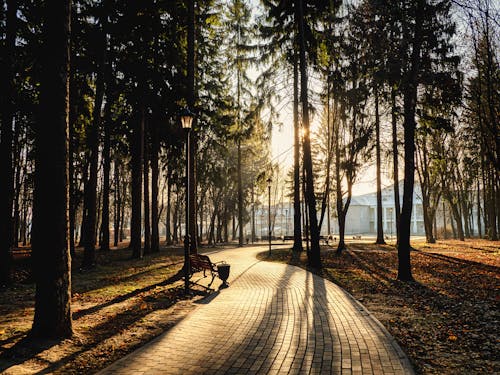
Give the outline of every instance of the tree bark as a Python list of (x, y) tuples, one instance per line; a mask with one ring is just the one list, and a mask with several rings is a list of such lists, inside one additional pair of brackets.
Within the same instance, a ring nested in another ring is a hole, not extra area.
[(299, 83), (298, 70), (298, 57), (295, 51), (293, 61), (293, 91), (293, 110), (294, 132), (294, 204), (294, 240), (293, 251), (298, 252), (303, 252), (302, 239), (301, 215), (300, 198), (300, 142), (299, 111), (299, 100), (298, 87)]
[(104, 123), (103, 157), (103, 182), (102, 205), (101, 241), (100, 248), (103, 251), (110, 251), (110, 233), (109, 229), (110, 225), (110, 180), (111, 158), (110, 152), (111, 134), (111, 107), (113, 100), (108, 89), (108, 95), (106, 95), (106, 99)]
[(340, 133), (339, 124), (338, 122), (334, 129), (335, 147), (335, 170), (336, 192), (336, 206), (339, 229), (339, 242), (337, 248), (337, 254), (340, 255), (345, 248), (345, 217), (343, 214), (343, 199), (341, 179), (340, 169), (341, 167), (340, 158), (341, 158), (339, 133)]
[(495, 177), (496, 169), (492, 166), (488, 172), (489, 184), (489, 214), (490, 212), (489, 219), (489, 228), (488, 232), (490, 240), (494, 241), (498, 241), (497, 221), (496, 200)]
[(158, 163), (159, 149), (159, 144), (158, 123), (154, 119), (150, 126), (151, 132), (152, 145), (150, 157), (151, 161), (151, 252), (159, 252), (159, 203), (158, 199), (159, 189), (159, 167)]
[(480, 189), (480, 183), (479, 178), (478, 176), (477, 183), (477, 193), (476, 197), (477, 207), (477, 216), (478, 234), (478, 238), (482, 238), (482, 234), (481, 217), (481, 208)]
[(120, 194), (119, 200), (120, 206), (120, 221), (119, 226), (120, 224), (119, 235), (119, 242), (123, 242), (125, 237), (126, 237), (124, 231), (124, 225), (126, 221), (130, 224), (130, 214), (127, 213), (127, 217), (126, 214), (125, 207), (126, 209), (125, 198), (128, 192), (127, 185), (125, 182), (127, 175), (122, 168), (122, 173), (123, 177), (120, 179), (122, 188)]
[(411, 217), (412, 213), (414, 185), (415, 163), (415, 130), (416, 128), (415, 117), (417, 98), (418, 81), (417, 80), (420, 69), (420, 57), (422, 42), (421, 27), (422, 29), (422, 21), (423, 1), (420, 1), (412, 7), (415, 13), (414, 34), (412, 44), (412, 48), (410, 66), (404, 89), (404, 144), (405, 148), (404, 183), (403, 202), (400, 219), (400, 229), (398, 243), (398, 279), (402, 281), (413, 281), (411, 266), (410, 255)]
[(12, 208), (14, 192), (14, 180), (12, 160), (13, 134), (12, 127), (14, 116), (14, 106), (15, 80), (14, 66), (15, 56), (15, 44), (17, 29), (17, 0), (8, 0), (6, 3), (7, 6), (6, 15), (5, 38), (3, 52), (2, 76), (0, 101), (1, 119), (0, 168), (0, 211), (0, 215), (5, 219), (4, 223), (0, 227), (0, 284), (6, 284), (11, 282), (11, 250), (13, 226)]
[(377, 202), (377, 233), (376, 244), (385, 244), (383, 226), (383, 217), (381, 177), (381, 157), (380, 134), (380, 128), (379, 105), (379, 101), (378, 88), (376, 84), (374, 85), (375, 95), (375, 113), (376, 147), (376, 180), (377, 190), (376, 194)]
[(302, 115), (304, 132), (303, 147), (304, 168), (306, 173), (306, 200), (308, 207), (309, 220), (311, 239), (311, 247), (310, 256), (307, 261), (311, 267), (317, 268), (321, 268), (320, 246), (319, 241), (319, 235), (315, 196), (311, 153), (310, 132), (308, 90), (307, 64), (306, 57), (305, 30), (305, 25), (303, 4), (303, 0), (296, 0), (297, 23), (299, 40), (299, 58), (300, 66), (301, 88)]
[(89, 150), (89, 158), (90, 162), (89, 177), (85, 199), (84, 208), (86, 212), (85, 219), (85, 231), (84, 254), (82, 268), (91, 268), (95, 266), (96, 225), (97, 221), (97, 190), (98, 168), (99, 146), (99, 134), (101, 123), (101, 114), (104, 92), (105, 58), (106, 38), (103, 30), (101, 30), (102, 36), (99, 60), (97, 70), (95, 98), (93, 113), (93, 118), (87, 139), (87, 146)]
[(396, 90), (393, 86), (391, 89), (391, 112), (392, 134), (392, 142), (393, 164), (393, 178), (394, 200), (395, 207), (396, 227), (396, 243), (400, 242), (399, 241), (399, 232), (401, 211), (399, 187), (399, 172), (398, 147), (397, 124), (397, 119), (396, 96)]
[[(244, 243), (243, 234), (243, 189), (242, 182), (241, 159), (242, 155), (241, 144), (241, 138), (242, 137), (238, 136), (237, 147), (237, 152), (238, 166), (237, 170), (238, 190), (238, 247), (242, 247)], [(239, 93), (239, 86), (238, 91)]]
[(452, 226), (455, 228), (456, 232), (457, 233), (453, 236), (458, 237), (459, 241), (463, 241), (465, 240), (463, 227), (462, 222), (461, 213), (460, 215), (459, 209), (457, 205), (453, 203), (453, 198), (449, 196), (448, 195), (448, 199), (453, 217), (455, 221), (456, 226)]
[[(171, 176), (169, 175), (167, 179), (167, 207), (165, 220), (166, 230), (166, 242), (167, 246), (168, 246), (172, 245), (171, 218), (171, 188), (172, 184), (171, 180)], [(169, 174), (171, 173), (170, 171)]]
[[(196, 100), (196, 85), (195, 81), (196, 67), (196, 45), (195, 41), (196, 29), (196, 23), (195, 0), (188, 0), (188, 14), (187, 37), (187, 82), (188, 90), (187, 104), (191, 110), (195, 110)], [(193, 128), (190, 138), (190, 158), (189, 156), (190, 164), (190, 189), (188, 193), (190, 202), (189, 213), (189, 223), (191, 243), (190, 253), (197, 254), (197, 232), (196, 205), (197, 201), (196, 196), (197, 183), (196, 178), (196, 153), (197, 149), (196, 140), (196, 118), (194, 118), (192, 126)]]
[(120, 181), (120, 176), (119, 157), (115, 154), (114, 161), (114, 241), (113, 243), (115, 247), (118, 246), (119, 240), (120, 223), (122, 219), (121, 214), (121, 199), (120, 188), (121, 190)]
[(36, 147), (32, 243), (34, 272), (36, 283), (35, 310), (31, 336), (37, 338), (64, 338), (72, 336), (71, 301), (71, 257), (69, 251), (69, 169), (68, 161), (69, 135), (69, 85), (71, 1), (62, 2), (45, 2), (44, 7), (44, 25), (43, 30), (44, 50), (52, 53), (42, 55), (41, 92), (37, 126), (35, 137)]
[(149, 254), (151, 250), (151, 225), (150, 204), (149, 200), (150, 196), (149, 183), (149, 128), (150, 123), (149, 118), (145, 124), (143, 142), (144, 140), (143, 148), (144, 152), (143, 163), (143, 171), (144, 175), (143, 182), (144, 195), (143, 196), (144, 218), (144, 254)]
[(132, 202), (130, 247), (132, 250), (132, 258), (143, 258), (141, 231), (141, 226), (142, 184), (142, 177), (144, 134), (144, 109), (141, 109), (140, 118), (134, 121), (134, 127), (133, 136), (131, 142), (132, 149), (131, 151), (132, 157), (131, 164), (132, 177), (131, 192)]

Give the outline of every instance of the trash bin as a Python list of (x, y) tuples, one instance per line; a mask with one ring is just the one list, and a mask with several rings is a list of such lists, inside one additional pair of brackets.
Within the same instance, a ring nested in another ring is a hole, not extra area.
[(227, 280), (229, 276), (230, 270), (230, 264), (224, 263), (220, 264), (218, 264), (217, 267), (219, 277), (223, 282), (221, 286), (222, 288), (228, 287)]

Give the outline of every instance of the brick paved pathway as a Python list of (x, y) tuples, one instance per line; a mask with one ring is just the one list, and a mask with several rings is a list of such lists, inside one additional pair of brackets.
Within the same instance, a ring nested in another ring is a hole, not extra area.
[(212, 261), (225, 260), (231, 264), (230, 287), (208, 297), (195, 311), (174, 327), (153, 341), (103, 370), (101, 374), (318, 374), (414, 374), (409, 361), (398, 345), (378, 321), (346, 292), (334, 284), (299, 268), (283, 264), (258, 261), (255, 257), (264, 247), (249, 247), (222, 251), (211, 255)]

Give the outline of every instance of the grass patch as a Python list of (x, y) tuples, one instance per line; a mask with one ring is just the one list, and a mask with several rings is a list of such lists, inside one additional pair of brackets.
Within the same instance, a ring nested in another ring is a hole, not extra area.
[(16, 263), (14, 284), (0, 291), (0, 372), (8, 374), (42, 373), (69, 374), (90, 373), (95, 372), (134, 350), (174, 325), (196, 306), (194, 302), (206, 296), (204, 289), (195, 287), (193, 298), (184, 299), (183, 282), (178, 275), (183, 263), (183, 248), (167, 248), (138, 260), (130, 259), (131, 252), (123, 247), (104, 253), (98, 251), (97, 267), (84, 271), (78, 270), (82, 260), (82, 250), (78, 249), (72, 264), (72, 301), (73, 323), (75, 334), (73, 338), (59, 342), (43, 343), (32, 342), (25, 339), (31, 327), (34, 311), (34, 285), (30, 280), (28, 263), (25, 258)]

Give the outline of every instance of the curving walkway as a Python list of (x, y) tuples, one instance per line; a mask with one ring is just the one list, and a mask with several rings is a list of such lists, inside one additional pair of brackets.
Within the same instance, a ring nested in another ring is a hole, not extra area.
[(218, 252), (210, 255), (212, 261), (224, 260), (231, 264), (230, 287), (205, 299), (199, 307), (173, 328), (146, 345), (103, 370), (100, 374), (345, 374), (414, 374), (409, 361), (395, 341), (378, 321), (346, 292), (336, 285), (300, 268), (283, 264), (258, 261), (255, 257), (258, 252), (265, 251), (264, 247), (247, 247)]

